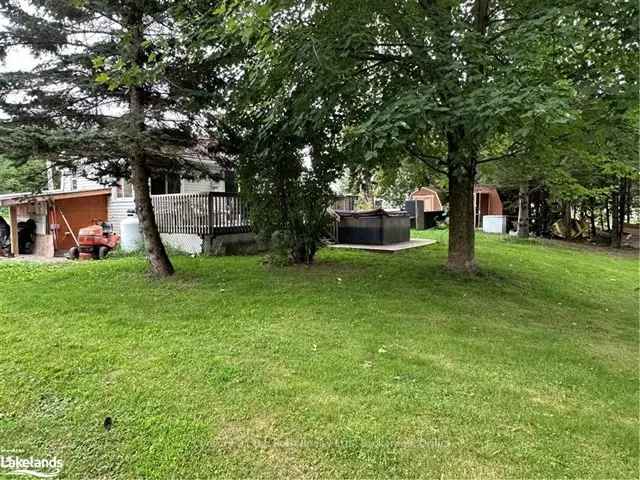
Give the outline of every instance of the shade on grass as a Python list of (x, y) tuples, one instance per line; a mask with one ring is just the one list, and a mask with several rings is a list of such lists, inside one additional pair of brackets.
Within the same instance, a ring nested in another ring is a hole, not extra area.
[[(636, 259), (480, 236), (477, 247), (481, 275), (471, 278), (445, 273), (446, 243), (392, 255), (323, 250), (313, 268), (269, 269), (259, 257), (175, 258), (177, 277), (160, 283), (146, 276), (144, 260), (138, 258), (44, 266), (3, 262), (0, 267), (0, 447), (35, 457), (57, 456), (65, 462), (63, 478), (107, 478), (320, 477), (577, 477), (638, 478), (638, 263)], [(109, 432), (102, 426), (107, 415), (114, 420)]]

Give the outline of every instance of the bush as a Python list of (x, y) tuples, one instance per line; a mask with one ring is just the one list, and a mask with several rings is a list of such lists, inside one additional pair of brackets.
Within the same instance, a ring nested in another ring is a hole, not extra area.
[(309, 149), (304, 150), (295, 142), (281, 137), (274, 141), (269, 149), (256, 154), (243, 156), (240, 160), (240, 181), (241, 193), (248, 205), (253, 226), (261, 240), (269, 242), (271, 252), (268, 258), (270, 262), (276, 264), (297, 263), (312, 264), (317, 251), (322, 245), (322, 239), (331, 219), (327, 211), (335, 198), (330, 185), (338, 176), (339, 172), (329, 155), (319, 154), (319, 150)]

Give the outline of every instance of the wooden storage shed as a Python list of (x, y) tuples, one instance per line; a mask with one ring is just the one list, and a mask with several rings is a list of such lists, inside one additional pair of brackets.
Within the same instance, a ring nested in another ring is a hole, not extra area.
[(496, 188), (492, 186), (482, 185), (475, 185), (474, 190), (475, 228), (482, 228), (482, 218), (486, 215), (503, 215), (503, 205)]
[[(476, 228), (482, 228), (482, 218), (486, 215), (503, 215), (503, 205), (497, 190), (494, 186), (484, 185), (475, 185), (474, 190), (474, 224)], [(440, 191), (433, 187), (421, 187), (410, 194), (410, 199), (423, 201), (425, 212), (435, 212), (444, 210), (442, 202), (442, 196)]]
[(111, 194), (111, 189), (96, 189), (92, 190), (69, 192), (44, 192), (40, 194), (33, 194), (25, 193), (4, 195), (0, 196), (0, 206), (8, 207), (10, 216), (8, 220), (11, 230), (11, 249), (14, 253), (19, 252), (18, 239), (19, 223), (30, 221), (35, 222), (35, 231), (32, 254), (45, 257), (52, 257), (65, 252), (74, 245), (80, 228), (93, 224), (97, 219), (106, 220), (108, 216), (108, 199)]
[(410, 200), (419, 200), (423, 201), (424, 211), (427, 212), (442, 211), (443, 207), (438, 190), (434, 188), (429, 187), (421, 187), (410, 194)]

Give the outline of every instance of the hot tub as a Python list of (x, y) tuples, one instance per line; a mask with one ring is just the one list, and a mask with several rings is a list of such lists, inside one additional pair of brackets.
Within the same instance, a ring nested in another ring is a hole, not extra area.
[(338, 218), (338, 243), (374, 245), (385, 245), (410, 241), (410, 215), (406, 212), (386, 211), (382, 209), (365, 211), (336, 211)]

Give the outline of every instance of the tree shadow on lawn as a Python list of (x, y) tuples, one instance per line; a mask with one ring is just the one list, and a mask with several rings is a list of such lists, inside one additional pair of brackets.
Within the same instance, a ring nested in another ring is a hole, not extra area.
[[(481, 250), (479, 255), (480, 273), (473, 275), (457, 274), (445, 270), (446, 248), (441, 244), (440, 248), (386, 255), (357, 252), (329, 252), (320, 256), (317, 264), (309, 268), (291, 268), (268, 272), (299, 291), (298, 296), (309, 294), (331, 295), (336, 303), (346, 295), (358, 297), (361, 301), (384, 306), (384, 302), (399, 303), (405, 302), (424, 311), (462, 317), (476, 322), (488, 317), (498, 318), (511, 324), (526, 327), (532, 324), (574, 333), (576, 325), (593, 333), (598, 332), (630, 337), (634, 314), (633, 285), (624, 285), (611, 295), (598, 291), (599, 295), (593, 295), (589, 288), (600, 289), (599, 265), (594, 266), (594, 272), (583, 265), (573, 266), (574, 251), (554, 251), (554, 262), (561, 262), (555, 272), (544, 265), (535, 265), (537, 258), (523, 258), (522, 262), (510, 252), (491, 251), (491, 256)], [(547, 252), (534, 251), (533, 255), (546, 255)], [(527, 254), (530, 247), (522, 246)]]

